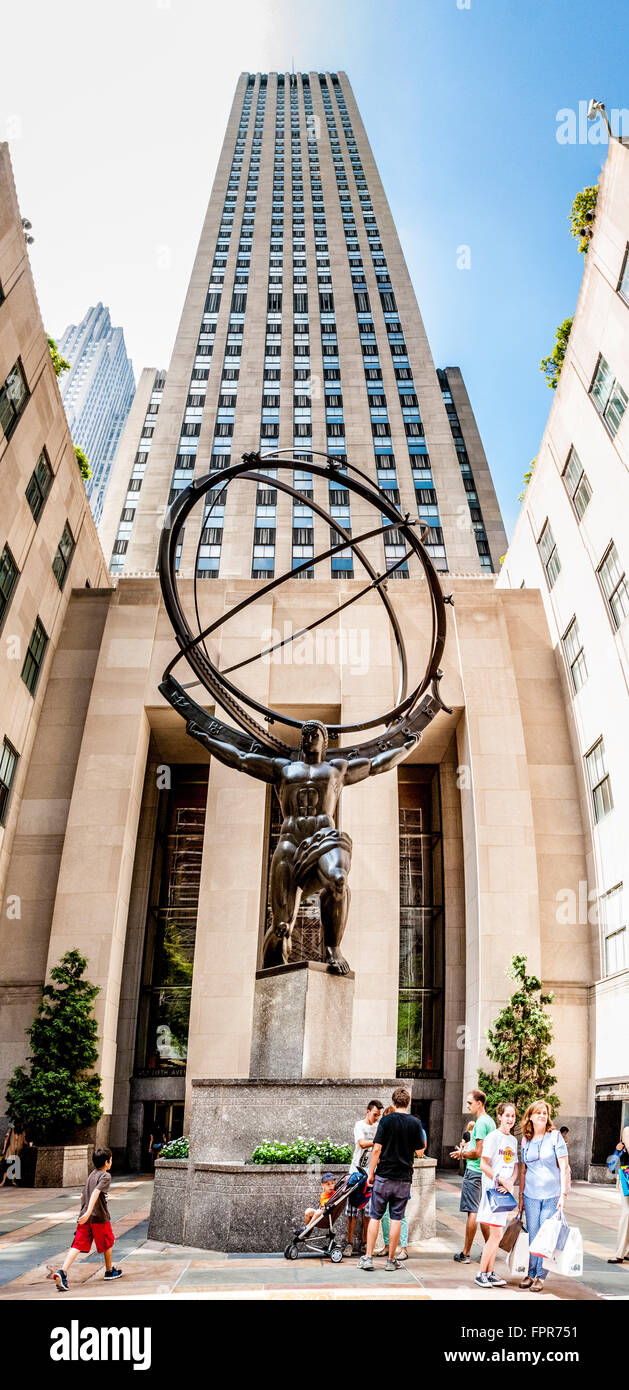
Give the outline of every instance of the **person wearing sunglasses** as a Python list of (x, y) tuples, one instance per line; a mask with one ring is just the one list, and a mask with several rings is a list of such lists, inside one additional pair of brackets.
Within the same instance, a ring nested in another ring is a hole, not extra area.
[[(525, 1209), (527, 1230), (531, 1247), (542, 1224), (555, 1212), (564, 1209), (569, 1180), (569, 1163), (567, 1146), (562, 1136), (553, 1126), (549, 1107), (543, 1099), (528, 1105), (522, 1124), (522, 1138), (519, 1210)], [(547, 1273), (543, 1266), (543, 1256), (530, 1254), (528, 1274), (519, 1286), (535, 1292), (542, 1292)]]

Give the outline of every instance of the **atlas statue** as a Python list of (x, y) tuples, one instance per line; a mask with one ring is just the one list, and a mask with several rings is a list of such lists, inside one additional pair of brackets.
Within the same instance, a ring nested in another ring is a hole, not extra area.
[[(187, 517), (199, 503), (209, 504), (202, 527), (210, 525), (213, 506), (224, 503), (228, 484), (237, 480), (265, 489), (271, 484), (265, 466), (273, 469), (272, 488), (288, 495), (295, 502), (303, 502), (303, 495), (281, 476), (302, 464), (297, 459), (244, 453), (242, 461), (195, 480), (172, 502), (160, 539), (159, 572), (165, 606), (180, 648), (165, 670), (159, 690), (186, 722), (187, 732), (224, 764), (273, 786), (281, 807), (282, 823), (270, 870), (271, 920), (263, 942), (263, 968), (289, 964), (293, 929), (302, 899), (318, 898), (326, 964), (331, 972), (344, 976), (350, 968), (341, 950), (350, 904), (349, 876), (352, 840), (335, 822), (343, 788), (396, 767), (415, 748), (425, 728), (445, 706), (439, 693), (440, 663), (446, 636), (445, 597), (428, 551), (418, 536), (418, 522), (400, 512), (360, 469), (325, 455), (325, 465), (316, 461), (318, 451), (313, 451), (310, 472), (325, 483), (342, 476), (344, 486), (377, 512), (377, 525), (359, 535), (350, 535), (309, 492), (308, 505), (338, 538), (321, 554), (298, 563), (291, 571), (266, 579), (202, 628), (195, 578), (193, 592), (198, 632), (192, 630), (178, 588), (178, 551)], [(232, 673), (316, 629), (325, 620), (371, 592), (378, 594), (390, 622), (398, 660), (398, 692), (392, 707), (357, 722), (327, 726), (313, 718), (302, 720), (268, 707), (231, 681)], [(352, 550), (366, 573), (366, 584), (276, 646), (254, 651), (236, 664), (220, 671), (207, 643), (229, 619), (286, 582), (346, 546)], [(424, 574), (431, 608), (431, 650), (424, 675), (410, 691), (404, 638), (385, 583), (414, 554)], [(228, 725), (204, 710), (171, 673), (182, 657), (212, 700), (222, 706), (235, 723)], [(363, 550), (361, 542), (392, 531), (408, 546), (380, 574)], [(364, 741), (328, 750), (329, 739), (379, 729)], [(299, 744), (287, 743), (275, 730), (277, 726), (298, 729)], [(266, 729), (255, 717), (262, 715)], [(205, 532), (199, 529), (199, 546)]]
[(263, 968), (286, 964), (290, 958), (292, 932), (302, 897), (318, 897), (326, 961), (331, 972), (346, 975), (350, 968), (341, 950), (350, 904), (349, 874), (353, 844), (348, 834), (335, 826), (335, 815), (343, 788), (391, 769), (407, 757), (418, 742), (419, 734), (411, 734), (400, 747), (385, 748), (373, 756), (345, 756), (332, 752), (328, 757), (328, 734), (326, 726), (317, 720), (307, 720), (302, 724), (301, 743), (296, 759), (275, 754), (273, 750), (253, 751), (238, 747), (235, 738), (242, 744), (243, 736), (208, 714), (170, 677), (168, 698), (187, 718), (187, 733), (205, 746), (211, 754), (228, 766), (274, 786), (283, 816), (279, 839), (272, 858), (270, 874), (271, 921), (263, 942)]

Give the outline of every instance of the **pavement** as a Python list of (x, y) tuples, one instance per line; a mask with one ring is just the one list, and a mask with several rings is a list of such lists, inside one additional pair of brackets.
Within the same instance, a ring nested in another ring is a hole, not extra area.
[[(613, 1188), (575, 1182), (566, 1204), (569, 1223), (580, 1227), (584, 1242), (584, 1278), (576, 1280), (549, 1275), (543, 1294), (533, 1296), (510, 1281), (505, 1289), (482, 1290), (474, 1285), (481, 1245), (475, 1242), (470, 1266), (457, 1266), (451, 1256), (461, 1248), (464, 1220), (459, 1211), (460, 1178), (445, 1171), (437, 1176), (437, 1237), (417, 1247), (397, 1272), (386, 1274), (383, 1260), (376, 1259), (374, 1273), (359, 1271), (355, 1257), (336, 1265), (317, 1256), (287, 1262), (281, 1254), (225, 1254), (149, 1241), (147, 1236), (152, 1180), (148, 1175), (113, 1177), (109, 1202), (116, 1243), (113, 1261), (123, 1269), (124, 1279), (104, 1284), (101, 1255), (78, 1256), (69, 1273), (69, 1293), (61, 1295), (46, 1272), (58, 1268), (73, 1239), (81, 1190), (0, 1188), (0, 1300), (170, 1299), (229, 1300), (355, 1300), (365, 1298), (423, 1301), (512, 1302), (534, 1298), (540, 1303), (629, 1299), (629, 1264), (609, 1266), (607, 1260), (614, 1250), (620, 1202)], [(500, 1253), (495, 1271), (507, 1278), (504, 1256)]]

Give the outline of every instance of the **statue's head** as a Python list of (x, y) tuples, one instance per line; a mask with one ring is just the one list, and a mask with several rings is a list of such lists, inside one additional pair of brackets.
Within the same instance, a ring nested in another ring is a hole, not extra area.
[(301, 742), (301, 751), (306, 756), (315, 757), (317, 761), (322, 761), (326, 754), (328, 743), (328, 734), (326, 726), (318, 720), (308, 720), (302, 725)]

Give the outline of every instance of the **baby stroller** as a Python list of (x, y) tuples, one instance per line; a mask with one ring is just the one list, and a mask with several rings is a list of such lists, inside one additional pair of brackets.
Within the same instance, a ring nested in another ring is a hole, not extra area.
[(341, 1177), (335, 1187), (329, 1200), (321, 1210), (316, 1212), (308, 1224), (297, 1229), (291, 1242), (285, 1247), (284, 1254), (285, 1259), (297, 1259), (302, 1254), (311, 1253), (330, 1258), (331, 1262), (338, 1263), (343, 1259), (343, 1245), (336, 1242), (334, 1234), (334, 1225), (345, 1209), (351, 1191), (353, 1205), (358, 1209), (362, 1209), (368, 1203), (370, 1193), (366, 1190), (367, 1173), (354, 1171)]

